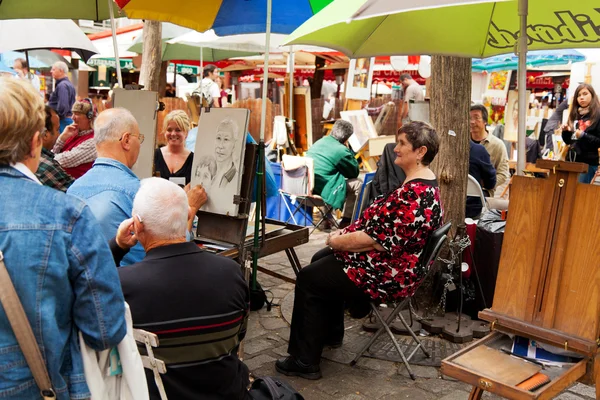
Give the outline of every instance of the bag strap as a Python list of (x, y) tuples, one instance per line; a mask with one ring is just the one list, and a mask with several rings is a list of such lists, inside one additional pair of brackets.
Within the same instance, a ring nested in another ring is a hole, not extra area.
[(2, 253), (0, 250), (0, 300), (17, 340), (42, 396), (45, 399), (55, 399), (56, 397), (43, 359), (30, 324), (27, 318), (4, 262)]

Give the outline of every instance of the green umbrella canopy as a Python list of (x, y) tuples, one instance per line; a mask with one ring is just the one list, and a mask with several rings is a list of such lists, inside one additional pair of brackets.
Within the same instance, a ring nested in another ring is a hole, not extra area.
[[(236, 48), (230, 44), (226, 44), (219, 46), (216, 42), (219, 38), (213, 33), (211, 35), (204, 34), (210, 42), (205, 42), (201, 44), (189, 43), (170, 43), (170, 39), (184, 35), (194, 31), (168, 23), (163, 23), (162, 40), (162, 61), (175, 60), (199, 60), (201, 48), (204, 61), (211, 62), (237, 57), (244, 57), (257, 55), (264, 51), (264, 47), (254, 46), (256, 48), (251, 48), (247, 46), (243, 49)], [(142, 53), (143, 49), (143, 37), (139, 37), (135, 42), (127, 51)]]
[[(383, 55), (440, 54), (482, 58), (513, 51), (517, 42), (519, 27), (518, 4), (517, 0), (476, 2), (436, 8), (410, 10), (397, 13), (399, 1), (378, 1), (384, 9), (386, 5), (392, 14), (375, 16), (359, 16), (364, 19), (352, 19), (367, 0), (335, 0), (291, 34), (286, 44), (302, 44), (326, 47), (341, 51), (352, 58)], [(529, 0), (528, 31), (530, 50), (590, 47), (600, 47), (600, 4), (598, 0), (580, 0), (568, 2), (564, 0)], [(466, 3), (462, 0), (456, 0), (455, 3)]]
[[(98, 21), (105, 20), (110, 18), (108, 4), (108, 0), (2, 0), (0, 3), (0, 19), (23, 19), (34, 18), (57, 19), (84, 19)], [(126, 15), (112, 2), (115, 17), (122, 17)]]

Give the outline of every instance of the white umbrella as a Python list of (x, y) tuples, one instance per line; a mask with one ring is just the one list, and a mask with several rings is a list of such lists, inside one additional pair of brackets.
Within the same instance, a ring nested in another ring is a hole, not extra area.
[(0, 20), (0, 53), (13, 50), (20, 51), (43, 49), (64, 49), (76, 52), (86, 61), (93, 55), (98, 53), (97, 49), (76, 23), (71, 20), (31, 19), (18, 19), (16, 20)]

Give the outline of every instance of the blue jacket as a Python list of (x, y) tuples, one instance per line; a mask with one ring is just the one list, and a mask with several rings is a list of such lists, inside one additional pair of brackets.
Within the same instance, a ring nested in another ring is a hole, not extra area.
[[(84, 338), (92, 348), (100, 350), (116, 346), (125, 336), (124, 300), (116, 267), (107, 242), (89, 208), (82, 202), (57, 190), (36, 183), (17, 170), (6, 165), (0, 165), (0, 203), (2, 207), (0, 214), (0, 249), (3, 253), (5, 263), (37, 340), (59, 400), (82, 399), (90, 396), (85, 379), (77, 333), (81, 331)], [(4, 308), (0, 307), (0, 399), (40, 399), (39, 391), (28, 367), (5, 314)]]
[[(115, 237), (120, 223), (132, 216), (133, 200), (140, 186), (140, 180), (128, 167), (116, 160), (101, 157), (96, 159), (91, 169), (73, 183), (73, 185), (66, 192), (85, 201), (99, 222), (107, 242)], [(139, 243), (130, 250), (121, 262), (121, 266), (133, 264), (141, 261), (145, 255), (144, 247)]]
[(51, 107), (57, 112), (61, 120), (72, 116), (72, 112), (71, 110), (76, 99), (76, 92), (74, 87), (67, 77), (65, 77), (56, 81), (55, 89), (50, 96), (48, 104)]

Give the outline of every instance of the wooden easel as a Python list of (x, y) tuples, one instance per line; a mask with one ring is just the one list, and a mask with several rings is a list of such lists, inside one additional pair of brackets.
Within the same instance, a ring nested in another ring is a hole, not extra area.
[[(541, 160), (535, 165), (539, 168), (550, 170), (549, 178), (530, 178), (519, 176), (513, 178), (511, 198), (494, 298), (492, 308), (480, 312), (479, 318), (491, 322), (492, 334), (443, 361), (442, 373), (474, 385), (470, 399), (479, 400), (485, 390), (512, 399), (550, 399), (578, 380), (590, 384), (596, 383), (596, 399), (600, 400), (600, 264), (600, 208), (595, 206), (600, 195), (600, 186), (577, 183), (578, 174), (589, 170), (586, 164), (559, 161)], [(531, 393), (498, 379), (491, 378), (489, 373), (469, 369), (455, 360), (481, 346), (491, 346), (500, 336), (514, 334), (580, 354), (582, 361), (554, 371), (551, 382)]]

